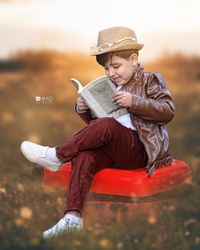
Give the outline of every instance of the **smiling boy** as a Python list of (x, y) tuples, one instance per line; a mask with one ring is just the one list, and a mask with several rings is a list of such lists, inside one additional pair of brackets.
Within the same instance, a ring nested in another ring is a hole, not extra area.
[(97, 62), (104, 67), (105, 73), (114, 83), (117, 87), (118, 91), (112, 99), (119, 105), (127, 108), (129, 113), (117, 119), (111, 118), (100, 118), (96, 119), (92, 114), (89, 108), (80, 96), (77, 98), (76, 109), (80, 116), (88, 125), (62, 144), (52, 148), (26, 141), (22, 143), (21, 150), (25, 157), (32, 162), (36, 163), (53, 171), (58, 171), (63, 163), (71, 160), (72, 166), (72, 170), (64, 217), (54, 226), (43, 233), (43, 237), (47, 239), (56, 237), (70, 230), (79, 230), (83, 228), (83, 224), (82, 213), (86, 197), (90, 189), (92, 180), (96, 172), (107, 167), (126, 169), (142, 168), (146, 167), (148, 175), (152, 175), (156, 168), (170, 164), (173, 160), (169, 153), (169, 141), (167, 132), (164, 126), (166, 123), (170, 122), (174, 115), (174, 105), (169, 91), (161, 75), (157, 73), (147, 73), (138, 62), (138, 51), (142, 49), (143, 45), (137, 42), (137, 38), (134, 31), (125, 27), (112, 27), (99, 32), (98, 42), (96, 46), (92, 48), (92, 55), (96, 57)]

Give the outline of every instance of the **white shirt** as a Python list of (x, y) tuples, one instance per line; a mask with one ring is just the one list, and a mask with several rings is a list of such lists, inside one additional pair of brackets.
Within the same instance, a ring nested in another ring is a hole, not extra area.
[(131, 121), (130, 113), (124, 115), (120, 117), (119, 117), (116, 119), (119, 123), (128, 128), (131, 128), (132, 130), (136, 130), (136, 129), (133, 125)]

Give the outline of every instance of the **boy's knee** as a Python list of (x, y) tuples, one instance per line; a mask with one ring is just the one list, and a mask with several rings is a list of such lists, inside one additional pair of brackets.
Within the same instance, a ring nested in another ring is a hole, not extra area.
[(95, 157), (91, 151), (82, 151), (84, 152), (80, 152), (72, 161), (72, 168), (77, 170), (78, 168), (80, 172), (80, 173), (85, 174), (94, 174), (96, 170), (95, 171), (97, 163)]
[(94, 162), (94, 158), (93, 154), (89, 151), (83, 151), (79, 153), (75, 158), (76, 161), (79, 161), (80, 164), (84, 163), (84, 166), (86, 162), (87, 162), (86, 166), (88, 163), (92, 163)]

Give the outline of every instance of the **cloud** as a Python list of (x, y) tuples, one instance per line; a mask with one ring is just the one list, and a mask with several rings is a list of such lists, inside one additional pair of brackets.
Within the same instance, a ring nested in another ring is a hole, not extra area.
[[(72, 49), (88, 50), (88, 48), (96, 43), (98, 31), (107, 27), (116, 26), (123, 26), (132, 27), (136, 31), (139, 41), (144, 42), (145, 46), (143, 50), (146, 57), (153, 57), (164, 49), (177, 50), (181, 50), (190, 53), (195, 53), (199, 51), (199, 44), (200, 16), (198, 12), (200, 5), (199, 0), (190, 0), (190, 5), (187, 0), (175, 0), (172, 7), (171, 0), (153, 0), (149, 2), (142, 0), (136, 3), (134, 9), (138, 10), (142, 9), (142, 15), (140, 11), (135, 11), (131, 8), (127, 8), (127, 6), (132, 6), (132, 0), (124, 0), (122, 5), (116, 5), (116, 0), (102, 0), (100, 5), (96, 6), (96, 1), (86, 0), (82, 1), (78, 0), (69, 1), (63, 0), (0, 0), (0, 22), (1, 38), (0, 57), (18, 49), (29, 47), (39, 48), (40, 47), (49, 47), (61, 50)], [(149, 12), (151, 5), (156, 7)]]
[[(25, 2), (26, 0), (0, 0), (0, 3), (13, 3), (13, 2)], [(27, 1), (28, 1), (28, 0)]]
[(0, 4), (4, 4), (17, 3), (21, 3), (26, 4), (27, 2), (27, 4), (31, 2), (36, 2), (36, 1), (40, 2), (45, 1), (50, 1), (48, 0), (0, 0)]

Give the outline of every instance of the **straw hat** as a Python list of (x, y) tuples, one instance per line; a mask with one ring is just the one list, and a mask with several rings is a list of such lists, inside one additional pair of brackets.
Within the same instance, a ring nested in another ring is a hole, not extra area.
[(135, 32), (129, 28), (125, 27), (112, 27), (100, 31), (98, 37), (98, 42), (97, 46), (91, 47), (91, 55), (94, 56), (105, 53), (110, 52), (125, 50), (132, 49), (138, 50), (142, 49), (144, 45), (137, 42), (137, 38)]

